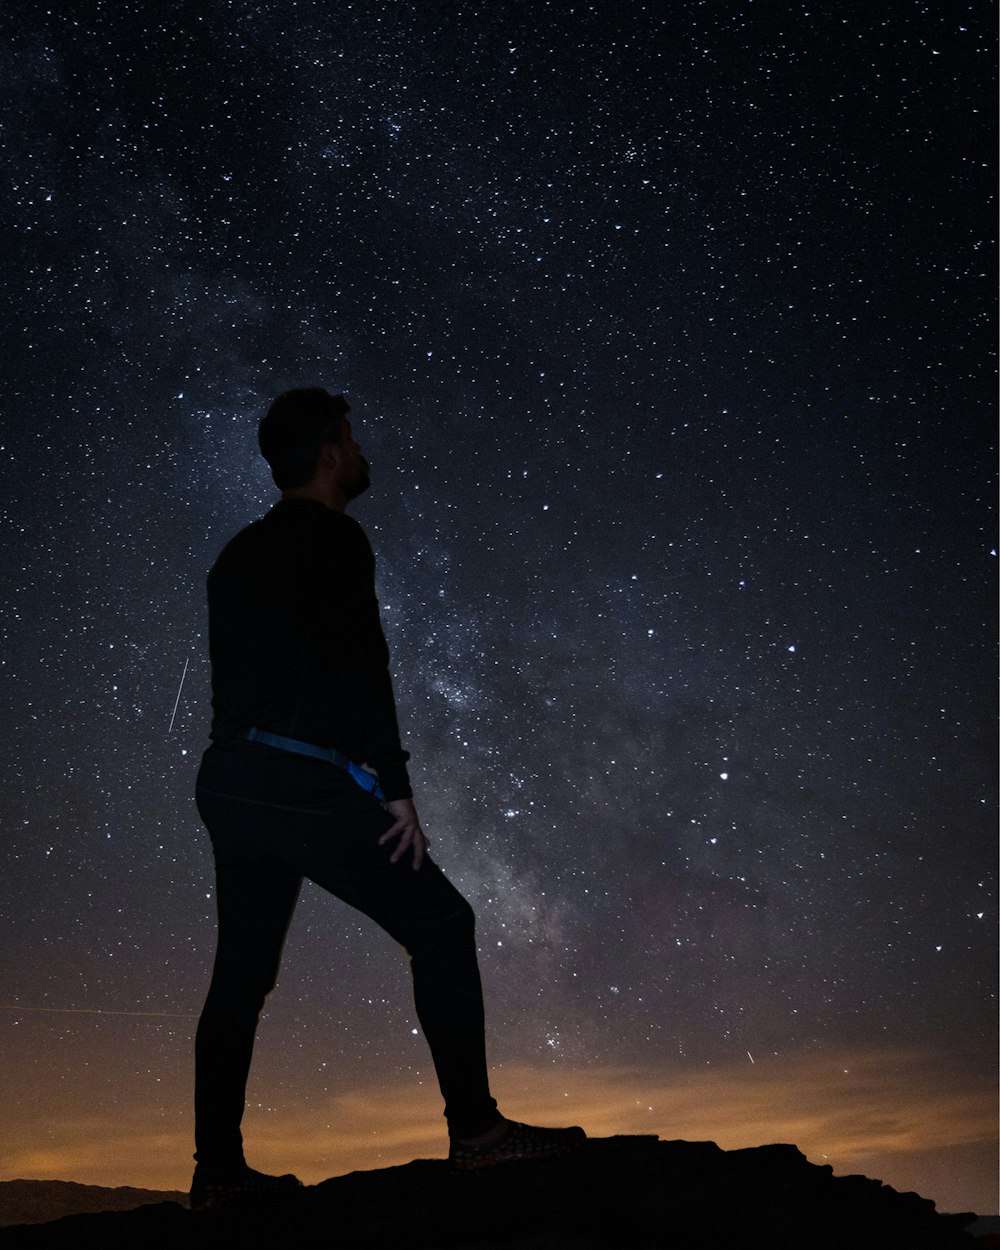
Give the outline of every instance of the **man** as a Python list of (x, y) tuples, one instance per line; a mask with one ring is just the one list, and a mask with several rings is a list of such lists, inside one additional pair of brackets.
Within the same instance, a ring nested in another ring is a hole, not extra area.
[(247, 1167), (240, 1128), (257, 1021), (266, 996), (275, 984), (284, 939), (303, 876), (369, 916), (405, 948), (410, 958), (416, 1006), (444, 1098), (452, 1165), (461, 1171), (568, 1152), (585, 1140), (582, 1129), (540, 1129), (504, 1119), (490, 1093), (485, 1056), (483, 1007), (471, 908), (429, 857), (407, 775), (374, 586), (374, 558), (362, 528), (344, 510), (369, 484), (369, 467), (350, 429), (347, 400), (316, 387), (289, 391), (274, 401), (259, 427), (260, 449), (283, 496), (270, 512), (231, 539), (208, 575), (213, 701), (212, 744), (204, 755), (197, 782), (197, 806), (212, 838), (217, 878), (218, 942), (214, 972), (196, 1038), (196, 1167), (190, 1196), (193, 1210), (282, 1195), (299, 1184), (294, 1176), (270, 1177)]

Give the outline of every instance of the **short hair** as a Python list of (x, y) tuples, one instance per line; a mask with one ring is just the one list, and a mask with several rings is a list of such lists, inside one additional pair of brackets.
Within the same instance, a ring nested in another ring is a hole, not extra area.
[(281, 491), (307, 484), (315, 474), (320, 448), (326, 443), (340, 443), (344, 430), (344, 419), (351, 407), (342, 395), (333, 396), (320, 386), (287, 390), (274, 400), (259, 425), (258, 436), (261, 454), (269, 464), (275, 484)]

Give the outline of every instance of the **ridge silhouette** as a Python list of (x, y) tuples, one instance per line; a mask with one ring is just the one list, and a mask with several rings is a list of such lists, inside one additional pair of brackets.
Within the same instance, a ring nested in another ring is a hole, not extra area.
[(760, 1244), (774, 1250), (956, 1250), (978, 1245), (964, 1229), (977, 1218), (972, 1214), (937, 1214), (933, 1202), (862, 1176), (834, 1177), (831, 1167), (813, 1165), (792, 1145), (776, 1144), (725, 1152), (712, 1142), (661, 1141), (652, 1136), (593, 1139), (574, 1155), (552, 1161), (511, 1165), (474, 1176), (455, 1175), (444, 1160), (416, 1160), (404, 1165), (332, 1178), (270, 1205), (193, 1214), (176, 1203), (158, 1203), (132, 1211), (72, 1216), (48, 1224), (15, 1226), (0, 1231), (0, 1247), (73, 1247), (100, 1245), (103, 1250), (205, 1250), (222, 1246), (376, 1250), (556, 1250), (653, 1250), (719, 1250)]

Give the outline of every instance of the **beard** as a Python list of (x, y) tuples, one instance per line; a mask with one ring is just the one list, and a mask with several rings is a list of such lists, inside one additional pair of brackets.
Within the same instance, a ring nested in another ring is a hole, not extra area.
[(341, 482), (341, 487), (349, 501), (355, 498), (371, 487), (370, 470), (367, 460), (361, 457), (360, 462), (350, 477)]

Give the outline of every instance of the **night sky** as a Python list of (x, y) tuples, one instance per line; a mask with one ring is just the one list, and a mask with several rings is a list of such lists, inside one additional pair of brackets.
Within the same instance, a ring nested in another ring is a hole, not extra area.
[[(5, 429), (0, 1032), (5, 1090), (0, 1175), (185, 1188), (190, 1177), (192, 1040), (214, 953), (211, 854), (192, 794), (209, 720), (204, 576), (225, 540), (275, 500), (255, 428), (273, 395), (296, 384), (346, 393), (374, 486), (351, 510), (370, 535), (417, 806), (438, 860), (476, 907), (496, 1091), (507, 1114), (602, 1132), (653, 1132), (734, 1147), (792, 1140), (812, 1159), (920, 1191), (944, 1209), (996, 1210), (994, 1138), (996, 927), (993, 107), (994, 16), (983, 3), (575, 2), (492, 0), (60, 3), (8, 9), (2, 55)], [(250, 1163), (308, 1180), (446, 1151), (439, 1097), (399, 949), (368, 921), (312, 888), (304, 892), (260, 1035), (246, 1127)]]

